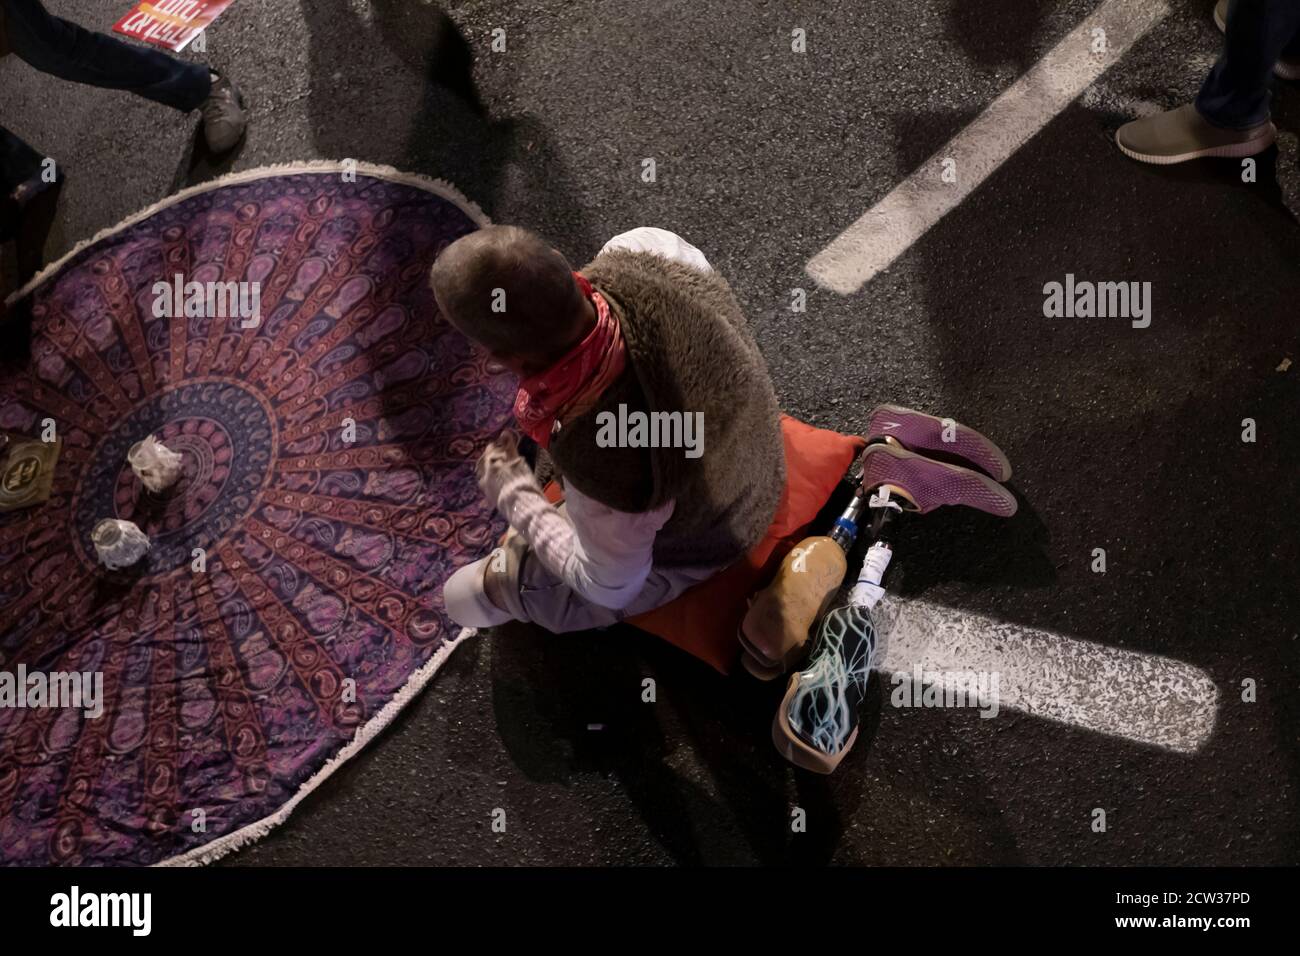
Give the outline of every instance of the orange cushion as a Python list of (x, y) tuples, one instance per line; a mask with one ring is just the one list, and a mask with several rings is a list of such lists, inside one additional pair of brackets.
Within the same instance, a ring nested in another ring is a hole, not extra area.
[[(788, 479), (774, 518), (764, 538), (740, 560), (710, 579), (692, 588), (662, 607), (627, 619), (629, 623), (660, 637), (727, 674), (739, 660), (740, 647), (736, 636), (750, 599), (772, 576), (788, 552), (809, 534), (811, 524), (864, 444), (861, 438), (820, 429), (783, 415), (781, 419)], [(549, 500), (559, 502), (563, 491), (552, 482), (545, 491)]]
[(660, 608), (629, 618), (627, 622), (672, 643), (726, 674), (738, 663), (740, 650), (737, 634), (751, 596), (769, 581), (788, 552), (810, 533), (812, 523), (865, 443), (861, 438), (820, 429), (783, 415), (781, 420), (787, 469), (786, 485), (774, 517), (764, 538), (736, 563)]

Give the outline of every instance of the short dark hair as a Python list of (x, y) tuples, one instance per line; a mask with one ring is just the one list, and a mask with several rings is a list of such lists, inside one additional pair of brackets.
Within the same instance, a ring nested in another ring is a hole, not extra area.
[(446, 248), (432, 266), (430, 281), (439, 306), (460, 330), (494, 351), (558, 358), (569, 347), (584, 310), (584, 298), (563, 255), (534, 233), (515, 226), (489, 226), (463, 237)]

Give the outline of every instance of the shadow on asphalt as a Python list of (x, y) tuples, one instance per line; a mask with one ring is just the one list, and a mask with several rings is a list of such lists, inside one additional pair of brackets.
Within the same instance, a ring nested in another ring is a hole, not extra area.
[[(1013, 65), (1015, 74), (1022, 75), (1040, 59), (1037, 36), (1054, 4), (1053, 0), (1003, 0), (998, 5), (997, 16), (991, 16), (985, 5), (957, 0), (952, 0), (947, 14), (952, 36), (959, 42), (972, 61), (988, 68)], [(1014, 23), (1017, 27), (1011, 31), (1006, 28), (1006, 23)]]
[[(472, 53), (454, 22), (441, 10), (413, 0), (388, 0), (376, 4), (369, 24), (358, 16), (349, 0), (313, 0), (302, 7), (309, 31), (311, 90), (307, 105), (316, 147), (324, 157), (367, 159), (366, 124), (340, 123), (340, 117), (373, 112), (379, 103), (400, 102), (413, 82), (421, 88), (421, 102), (410, 118), (396, 121), (410, 125), (396, 165), (404, 170), (448, 180), (492, 216), (505, 197), (528, 196), (535, 221), (518, 223), (565, 242), (561, 252), (577, 262), (594, 247), (594, 237), (575, 199), (581, 194), (560, 154), (551, 147), (549, 132), (541, 120), (524, 115), (495, 120), (487, 115), (471, 76)], [(377, 62), (394, 52), (407, 70), (370, 71), (348, 79), (348, 64)]]

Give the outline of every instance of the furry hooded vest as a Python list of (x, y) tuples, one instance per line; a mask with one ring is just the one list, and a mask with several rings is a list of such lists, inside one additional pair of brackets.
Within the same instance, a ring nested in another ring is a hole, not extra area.
[[(621, 325), (629, 356), (627, 371), (602, 395), (596, 407), (562, 426), (549, 443), (550, 458), (566, 483), (617, 511), (641, 512), (675, 499), (673, 515), (655, 538), (654, 563), (658, 567), (720, 565), (734, 560), (760, 541), (772, 520), (785, 483), (784, 451), (778, 406), (765, 363), (729, 286), (721, 277), (650, 253), (614, 250), (599, 256), (581, 271), (604, 296)], [(699, 457), (688, 457), (684, 447), (646, 447), (631, 428), (611, 446), (611, 423), (634, 421), (650, 422), (643, 439), (666, 434), (674, 412), (681, 423), (689, 415), (703, 425)]]

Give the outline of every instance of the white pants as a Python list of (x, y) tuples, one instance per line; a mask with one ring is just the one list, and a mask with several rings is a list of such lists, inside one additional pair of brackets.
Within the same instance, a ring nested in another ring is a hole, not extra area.
[[(659, 607), (671, 601), (687, 589), (713, 576), (726, 565), (701, 568), (652, 568), (642, 589), (627, 607), (620, 609), (607, 608), (587, 601), (549, 571), (532, 555), (525, 541), (513, 533), (504, 546), (505, 560), (493, 555), (460, 568), (451, 575), (444, 586), (444, 600), (448, 613), (458, 625), (473, 627), (490, 627), (514, 620), (531, 622), (555, 634), (605, 627)], [(508, 608), (499, 607), (488, 595), (489, 590)], [(489, 585), (485, 578), (494, 575), (496, 579)]]

